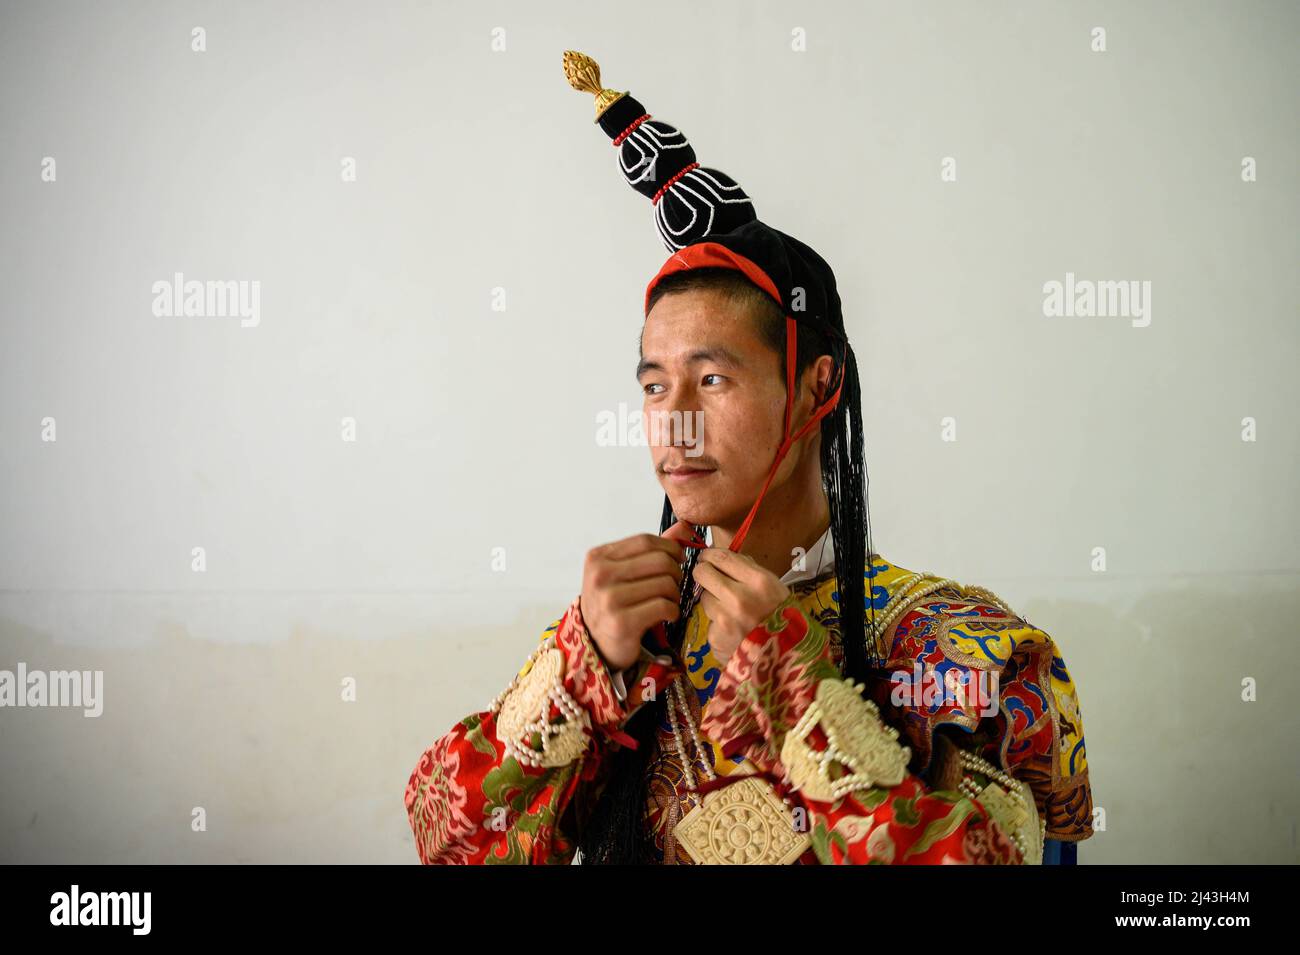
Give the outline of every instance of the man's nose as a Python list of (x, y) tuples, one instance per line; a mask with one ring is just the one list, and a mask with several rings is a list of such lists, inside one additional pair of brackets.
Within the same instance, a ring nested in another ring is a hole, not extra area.
[(685, 447), (698, 453), (702, 447), (704, 413), (693, 390), (679, 389), (674, 392), (672, 399), (651, 412), (650, 431), (650, 442), (657, 446)]

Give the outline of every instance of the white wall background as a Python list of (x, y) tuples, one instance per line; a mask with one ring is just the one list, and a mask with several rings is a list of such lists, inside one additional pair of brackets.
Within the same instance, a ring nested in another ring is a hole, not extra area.
[[(579, 48), (601, 62), (605, 85), (629, 90), (750, 191), (762, 219), (811, 243), (835, 266), (866, 389), (872, 515), (878, 549), (899, 564), (989, 586), (1057, 639), (1079, 688), (1096, 800), (1108, 827), (1080, 848), (1082, 863), (1300, 861), (1293, 686), (1297, 599), (1297, 245), (1296, 4), (1285, 2), (1024, 3), (694, 2), (656, 3), (4, 3), (0, 52), (0, 668), (104, 670), (104, 713), (0, 708), (0, 861), (415, 861), (401, 794), (420, 751), (465, 713), (485, 706), (576, 592), (587, 547), (657, 525), (661, 497), (644, 449), (596, 446), (596, 413), (640, 402), (633, 374), (643, 288), (664, 258), (647, 202), (624, 185), (591, 104), (563, 81), (561, 51)], [(154, 316), (152, 284), (174, 274), (261, 282), (261, 320)], [(1041, 286), (1070, 272), (1083, 279), (1151, 281), (1151, 320), (1044, 317)], [(943, 417), (957, 417), (958, 441), (939, 440)], [(957, 160), (958, 181), (940, 181), (943, 157)], [(207, 832), (190, 831), (193, 807), (207, 810)], [(1106, 28), (1107, 52), (1090, 50), (1092, 28)], [(344, 677), (357, 680), (357, 702), (339, 700)], [(340, 181), (345, 156), (356, 157), (357, 182)], [(1093, 547), (1106, 548), (1107, 572), (1090, 569)], [(1240, 439), (1245, 416), (1257, 419), (1258, 441)], [(55, 157), (57, 181), (41, 181), (42, 158)], [(195, 546), (206, 548), (207, 572), (190, 570)], [(1242, 181), (1243, 157), (1255, 157), (1258, 181)], [(57, 419), (57, 442), (42, 441), (43, 418)], [(806, 30), (808, 51), (790, 51), (793, 29)], [(346, 416), (358, 421), (354, 444), (339, 437)], [(1258, 680), (1258, 701), (1241, 701), (1246, 677)], [(190, 50), (196, 26), (206, 28), (207, 52)], [(493, 547), (505, 547), (507, 571), (491, 570)]]

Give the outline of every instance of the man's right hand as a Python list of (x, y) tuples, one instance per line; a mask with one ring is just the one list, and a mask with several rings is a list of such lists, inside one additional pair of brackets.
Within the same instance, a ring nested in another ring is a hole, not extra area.
[(593, 640), (606, 663), (616, 672), (629, 667), (638, 660), (643, 633), (660, 622), (676, 620), (680, 613), (679, 602), (684, 546), (674, 536), (691, 533), (688, 524), (681, 521), (662, 536), (644, 533), (593, 548), (586, 555), (580, 604), (583, 619)]

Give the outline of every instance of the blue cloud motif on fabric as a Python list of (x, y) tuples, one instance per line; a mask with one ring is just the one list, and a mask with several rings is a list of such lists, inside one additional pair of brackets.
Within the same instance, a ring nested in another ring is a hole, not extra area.
[[(889, 598), (889, 593), (883, 585), (872, 585), (864, 597), (864, 609), (883, 609)], [(865, 569), (864, 574), (864, 580), (870, 580), (882, 572), (892, 569), (890, 565), (883, 563), (876, 563)], [(840, 604), (840, 595), (838, 590), (832, 590), (830, 596), (832, 602), (837, 609)]]
[(704, 673), (704, 678), (707, 682), (705, 687), (701, 688), (696, 688), (697, 698), (702, 707), (712, 696), (720, 679), (721, 671), (717, 668), (712, 668)]
[(1046, 712), (1050, 710), (1046, 694), (1038, 684), (1027, 681), (1023, 681), (1022, 686), (1029, 690), (1037, 697), (1044, 712)]
[[(701, 706), (711, 698), (720, 679), (721, 671), (715, 667), (708, 670), (702, 675), (705, 682), (704, 688), (696, 687), (697, 698)], [(688, 672), (697, 673), (704, 664), (705, 660), (711, 649), (711, 645), (706, 639), (698, 649), (687, 653), (686, 662)]]
[(1071, 751), (1068, 761), (1071, 775), (1077, 774), (1077, 769), (1076, 764), (1077, 758), (1085, 752), (1084, 747), (1084, 740), (1080, 739), (1079, 741)]
[[(1023, 702), (1013, 699), (1004, 701), (1008, 717), (1009, 725), (1014, 726), (1015, 715), (1020, 714), (1025, 717), (1025, 725), (1031, 725), (1036, 715)], [(1028, 741), (1025, 741), (1025, 745), (1028, 745)]]
[(955, 605), (949, 602), (940, 600), (927, 601), (925, 605), (927, 609), (936, 612), (943, 613), (951, 617), (979, 617), (984, 615), (979, 608), (954, 609)]
[(1050, 672), (1053, 677), (1068, 684), (1072, 682), (1064, 663), (1063, 659), (1059, 656), (1053, 655), (1050, 666)]
[[(886, 588), (882, 585), (873, 585), (870, 589), (870, 593), (864, 595), (864, 609), (883, 609), (888, 602), (889, 594)], [(831, 590), (831, 600), (838, 609), (840, 602), (840, 595), (838, 590)]]
[(866, 568), (864, 574), (864, 579), (869, 579), (873, 578), (882, 572), (891, 569), (891, 566), (886, 563), (873, 563), (870, 567)]
[[(998, 633), (990, 633), (983, 635), (961, 631), (954, 627), (952, 632), (969, 639), (978, 644), (980, 650), (987, 659), (1001, 667), (1006, 666), (1007, 660), (999, 657), (989, 650), (988, 643), (1000, 641), (1002, 634)], [(1012, 650), (1014, 653), (1014, 640)]]

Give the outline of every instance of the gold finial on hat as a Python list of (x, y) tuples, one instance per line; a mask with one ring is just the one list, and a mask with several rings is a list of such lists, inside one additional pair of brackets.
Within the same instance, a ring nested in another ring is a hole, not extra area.
[(615, 101), (628, 94), (602, 87), (600, 81), (600, 68), (594, 59), (578, 51), (566, 50), (563, 55), (563, 65), (566, 78), (572, 87), (578, 91), (592, 93), (596, 98), (596, 114), (597, 120)]

